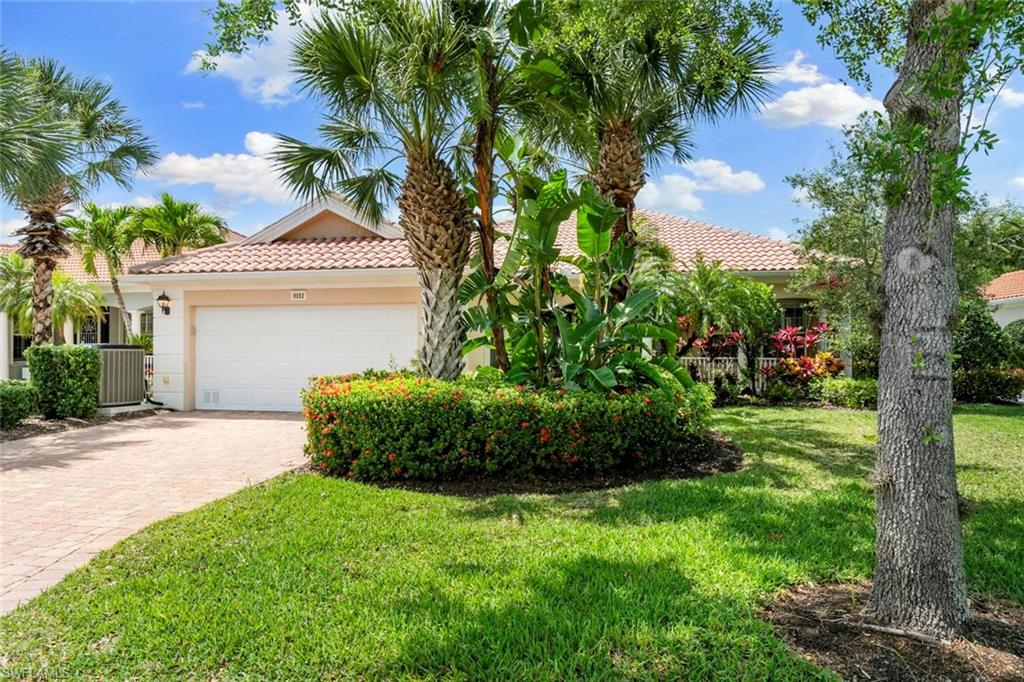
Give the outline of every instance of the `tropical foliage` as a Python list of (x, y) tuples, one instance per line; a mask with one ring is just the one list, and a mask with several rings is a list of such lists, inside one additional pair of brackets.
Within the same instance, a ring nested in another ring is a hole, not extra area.
[(122, 294), (118, 277), (123, 273), (125, 261), (137, 236), (131, 224), (134, 219), (133, 210), (129, 207), (102, 208), (89, 201), (82, 209), (80, 215), (64, 219), (60, 226), (68, 232), (81, 255), (83, 266), (90, 275), (97, 276), (97, 259), (101, 259), (105, 266), (119, 307), (126, 334), (131, 334), (131, 319)]
[(570, 475), (639, 468), (679, 461), (691, 455), (694, 443), (706, 432), (710, 414), (710, 392), (700, 385), (682, 393), (655, 389), (612, 396), (583, 392), (530, 388), (480, 380), (439, 381), (416, 376), (396, 375), (384, 377), (322, 377), (302, 394), (309, 438), (307, 450), (314, 466), (324, 472), (367, 480), (457, 478), (483, 474), (507, 477), (528, 477), (544, 474)]
[(169, 193), (163, 193), (158, 204), (141, 208), (134, 213), (130, 229), (135, 236), (158, 249), (162, 257), (178, 255), (187, 250), (202, 248), (219, 244), (224, 242), (228, 232), (225, 221), (219, 216), (204, 211), (200, 205), (194, 202), (175, 200)]
[(61, 127), (61, 136), (51, 140), (51, 152), (42, 163), (10, 169), (4, 181), (4, 198), (26, 214), (29, 224), (17, 232), (23, 237), (17, 251), (34, 262), (32, 297), (32, 335), (35, 346), (51, 341), (53, 336), (53, 288), (52, 275), (57, 259), (66, 254), (70, 238), (57, 221), (72, 203), (81, 199), (102, 182), (109, 181), (124, 187), (130, 187), (136, 171), (155, 161), (154, 149), (136, 121), (128, 116), (122, 104), (112, 97), (111, 85), (98, 80), (77, 77), (53, 60), (22, 60), (14, 57), (10, 64), (31, 84), (30, 90), (38, 95), (46, 110), (43, 119)]
[[(53, 272), (52, 323), (59, 331), (67, 320), (76, 328), (87, 319), (102, 317), (105, 302), (102, 292), (95, 284), (79, 281), (59, 270)], [(0, 256), (0, 307), (14, 322), (20, 334), (29, 334), (32, 327), (32, 291), (33, 267), (30, 261), (16, 253)]]

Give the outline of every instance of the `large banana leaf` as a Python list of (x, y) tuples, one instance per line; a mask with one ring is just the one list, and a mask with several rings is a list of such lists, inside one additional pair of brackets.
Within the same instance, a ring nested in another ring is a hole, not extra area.
[(581, 188), (579, 206), (577, 210), (577, 244), (581, 252), (590, 259), (599, 259), (610, 251), (612, 228), (623, 213), (609, 201), (598, 194), (592, 183), (586, 181)]

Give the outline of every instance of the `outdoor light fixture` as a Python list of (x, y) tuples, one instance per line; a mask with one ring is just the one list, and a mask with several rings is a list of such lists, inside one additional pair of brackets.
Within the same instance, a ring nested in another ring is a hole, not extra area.
[(161, 295), (156, 298), (156, 302), (162, 311), (164, 315), (170, 315), (170, 307), (171, 299), (167, 296), (166, 292), (162, 292)]

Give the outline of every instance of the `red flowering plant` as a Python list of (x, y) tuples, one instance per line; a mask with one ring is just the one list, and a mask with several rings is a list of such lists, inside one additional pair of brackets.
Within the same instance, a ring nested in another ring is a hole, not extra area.
[(369, 379), (358, 377), (317, 377), (302, 394), (307, 432), (306, 452), (316, 470), (363, 480), (459, 478), (484, 473), (506, 477), (526, 477), (541, 474), (593, 473), (617, 468), (642, 466), (689, 454), (694, 439), (705, 433), (710, 413), (710, 396), (706, 387), (696, 386), (682, 394), (660, 390), (615, 394), (551, 390), (464, 380), (449, 382), (413, 376), (391, 376)]
[(722, 331), (713, 326), (709, 326), (704, 337), (693, 342), (693, 347), (697, 348), (704, 356), (714, 359), (734, 355), (742, 339), (741, 333), (736, 330), (729, 332)]
[(817, 350), (818, 345), (825, 335), (833, 331), (827, 323), (822, 322), (804, 331), (802, 327), (788, 326), (781, 329), (770, 337), (780, 359), (774, 366), (767, 365), (761, 369), (770, 382), (779, 382), (792, 386), (804, 387), (813, 380), (833, 377), (841, 373), (844, 367), (841, 361), (832, 353)]

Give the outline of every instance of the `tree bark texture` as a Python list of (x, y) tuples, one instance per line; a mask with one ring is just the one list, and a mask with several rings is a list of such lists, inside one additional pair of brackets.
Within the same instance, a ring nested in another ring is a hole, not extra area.
[(635, 207), (635, 197), (645, 184), (645, 168), (642, 149), (632, 124), (626, 121), (619, 121), (612, 123), (608, 123), (601, 132), (598, 167), (593, 176), (593, 180), (599, 192), (613, 202), (615, 206), (623, 210), (623, 215), (613, 228), (612, 238), (613, 242), (625, 235), (633, 236), (633, 214)]
[(49, 258), (39, 257), (34, 259), (34, 269), (32, 299), (32, 345), (37, 346), (53, 342), (52, 306), (53, 302), (52, 275), (55, 268), (55, 261)]
[(924, 73), (944, 58), (940, 46), (921, 37), (921, 29), (947, 13), (956, 1), (916, 0), (911, 4), (906, 56), (884, 103), (894, 127), (910, 121), (925, 125), (932, 134), (932, 151), (904, 152), (902, 160), (907, 189), (889, 208), (885, 224), (882, 285), (884, 310), (881, 336), (877, 464), (873, 473), (877, 506), (875, 584), (865, 613), (882, 622), (944, 638), (953, 636), (968, 618), (961, 524), (958, 514), (952, 419), (951, 355), (951, 328), (958, 292), (951, 248), (958, 210), (952, 205), (936, 205), (932, 200), (930, 152), (957, 154), (960, 136), (960, 97), (932, 98), (919, 84)]
[(423, 158), (412, 154), (407, 157), (407, 169), (398, 203), (400, 211), (399, 222), (405, 234), (412, 259), (418, 269), (421, 288), (421, 332), (418, 356), (424, 370), (431, 377), (445, 379), (456, 378), (464, 366), (462, 354), (465, 331), (459, 299), (459, 288), (469, 255), (472, 216), (447, 164), (434, 156)]

